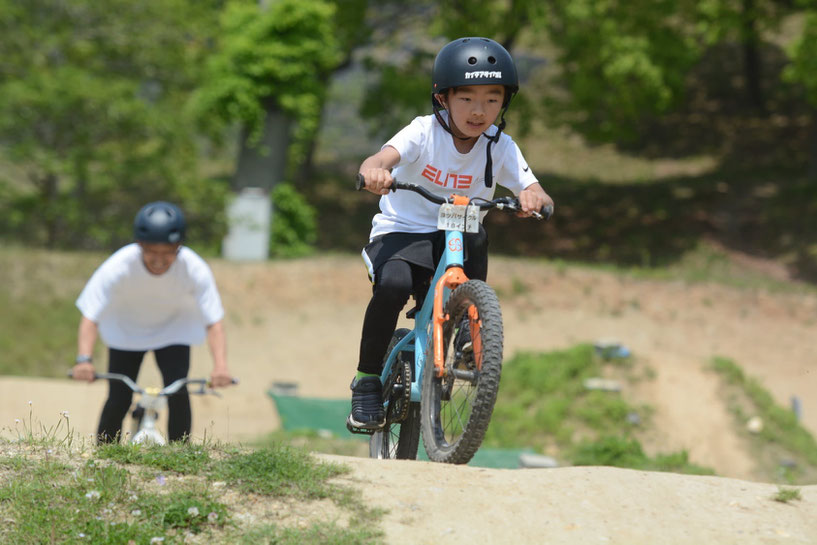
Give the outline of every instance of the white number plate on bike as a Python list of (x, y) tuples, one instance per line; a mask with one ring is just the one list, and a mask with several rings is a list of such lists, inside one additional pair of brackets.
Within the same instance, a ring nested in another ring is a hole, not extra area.
[(460, 205), (456, 205), (449, 203), (445, 203), (440, 206), (438, 217), (438, 229), (443, 230), (457, 230), (469, 233), (475, 233), (479, 231), (479, 208), (476, 206)]

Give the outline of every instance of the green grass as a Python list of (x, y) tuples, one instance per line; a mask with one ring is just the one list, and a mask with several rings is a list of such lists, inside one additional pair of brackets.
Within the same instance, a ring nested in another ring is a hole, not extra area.
[[(781, 478), (793, 482), (811, 482), (817, 475), (817, 439), (799, 423), (794, 412), (786, 409), (776, 404), (771, 394), (755, 379), (746, 375), (743, 371), (733, 360), (722, 357), (714, 357), (710, 366), (723, 380), (728, 408), (733, 415), (738, 427), (753, 445), (761, 464), (769, 476)], [(746, 431), (746, 422), (753, 416), (760, 417), (763, 423), (762, 429), (757, 433), (753, 434)], [(784, 459), (790, 459), (795, 462), (793, 467), (788, 467), (779, 463)]]
[(0, 350), (5, 355), (0, 360), (0, 374), (16, 375), (64, 377), (66, 370), (72, 366), (76, 350), (76, 337), (80, 314), (73, 304), (91, 274), (104, 258), (96, 253), (74, 253), (0, 247), (0, 285), (4, 287), (0, 292)]
[(586, 389), (584, 385), (586, 379), (605, 376), (605, 369), (623, 381), (635, 379), (633, 365), (629, 359), (605, 361), (596, 355), (592, 346), (583, 344), (569, 349), (544, 353), (522, 353), (504, 363), (499, 394), (484, 445), (502, 448), (532, 447), (543, 452), (557, 452), (561, 461), (579, 465), (600, 465), (695, 474), (712, 474), (713, 470), (691, 463), (686, 452), (659, 454), (652, 458), (645, 454), (637, 438), (640, 429), (631, 424), (631, 417), (637, 414), (642, 426), (648, 425), (651, 407), (631, 405), (620, 393)]
[(281, 444), (273, 447), (247, 452), (232, 451), (231, 455), (214, 463), (211, 470), (213, 478), (225, 482), (241, 492), (280, 496), (290, 496), (302, 499), (320, 499), (334, 496), (337, 490), (324, 484), (327, 480), (347, 472), (346, 468), (336, 464), (321, 464), (316, 466), (310, 456), (306, 452)]
[(801, 494), (799, 489), (793, 488), (779, 487), (778, 492), (771, 498), (775, 501), (783, 503), (787, 503), (794, 500), (802, 500)]
[(266, 435), (252, 444), (259, 449), (277, 444), (286, 444), (306, 451), (351, 456), (367, 457), (369, 450), (368, 441), (369, 437), (357, 434), (351, 434), (347, 437), (326, 436), (317, 430), (309, 429), (299, 430), (277, 430)]
[[(0, 542), (9, 545), (43, 543), (184, 543), (192, 535), (214, 544), (253, 543), (293, 544), (297, 543), (382, 544), (382, 534), (377, 525), (381, 512), (365, 506), (356, 492), (328, 481), (349, 471), (345, 466), (318, 462), (302, 450), (280, 444), (256, 450), (218, 445), (175, 444), (162, 447), (135, 447), (115, 444), (98, 448), (52, 436), (0, 442), (0, 516), (5, 522), (0, 528)], [(281, 521), (287, 510), (260, 519), (246, 514), (266, 498), (305, 502), (327, 498), (339, 507), (348, 524), (317, 518), (295, 528), (274, 524), (276, 514)]]
[(580, 345), (566, 350), (543, 353), (519, 353), (504, 364), (499, 394), (485, 444), (500, 447), (530, 446), (543, 449), (553, 444), (563, 448), (573, 443), (574, 437), (581, 430), (588, 429), (598, 432), (611, 429), (620, 434), (630, 433), (625, 415), (638, 409), (630, 406), (619, 395), (584, 389), (584, 379), (601, 376), (603, 366), (594, 356), (593, 347), (589, 345)]
[(3, 543), (126, 543), (129, 539), (144, 544), (155, 538), (179, 536), (181, 532), (200, 533), (206, 529), (222, 527), (228, 520), (226, 507), (211, 497), (203, 486), (184, 490), (172, 490), (162, 494), (145, 491), (145, 486), (135, 481), (126, 469), (91, 459), (75, 466), (69, 462), (58, 462), (46, 458), (35, 464), (25, 474), (19, 474), (4, 482), (0, 488), (0, 505), (6, 518), (15, 521), (0, 530)]
[(174, 442), (159, 448), (144, 448), (139, 445), (123, 444), (107, 444), (98, 446), (96, 454), (101, 458), (114, 461), (121, 464), (128, 464), (139, 465), (150, 468), (186, 474), (196, 474), (203, 470), (211, 461), (208, 449), (204, 445), (188, 444)]
[(596, 441), (584, 441), (575, 446), (573, 450), (573, 464), (577, 466), (607, 466), (620, 467), (643, 470), (705, 475), (713, 475), (714, 471), (710, 468), (691, 463), (686, 451), (667, 454), (659, 454), (652, 458), (645, 454), (640, 444), (636, 439), (623, 436), (604, 436)]

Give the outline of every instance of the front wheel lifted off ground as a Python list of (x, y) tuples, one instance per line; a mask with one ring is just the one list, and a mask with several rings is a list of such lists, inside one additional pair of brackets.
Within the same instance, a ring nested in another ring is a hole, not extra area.
[[(445, 356), (445, 375), (441, 378), (437, 378), (432, 360), (428, 359), (423, 375), (421, 402), (421, 425), (423, 442), (429, 459), (438, 462), (461, 464), (469, 462), (480, 446), (490, 421), (498, 390), (503, 356), (503, 329), (501, 311), (495, 292), (482, 280), (470, 280), (453, 290), (445, 308), (448, 318), (443, 327), (443, 341)], [(458, 335), (460, 327), (469, 327), (470, 342), (462, 346), (462, 333)], [(463, 323), (464, 316), (469, 318)]]

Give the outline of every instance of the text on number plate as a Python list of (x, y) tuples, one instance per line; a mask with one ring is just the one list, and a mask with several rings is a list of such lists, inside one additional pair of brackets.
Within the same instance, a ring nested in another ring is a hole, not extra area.
[(479, 209), (477, 206), (457, 205), (445, 203), (440, 206), (438, 218), (438, 229), (443, 230), (457, 230), (469, 233), (476, 233), (479, 229)]

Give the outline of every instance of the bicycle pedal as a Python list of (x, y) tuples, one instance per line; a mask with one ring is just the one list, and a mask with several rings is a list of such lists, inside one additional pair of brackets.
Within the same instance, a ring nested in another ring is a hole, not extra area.
[(346, 426), (348, 431), (354, 434), (373, 435), (377, 430), (356, 427), (347, 422)]
[(363, 428), (353, 425), (347, 417), (346, 424), (347, 430), (352, 433), (357, 434), (372, 435), (376, 432), (379, 431), (385, 427), (385, 423), (381, 426), (377, 428)]

